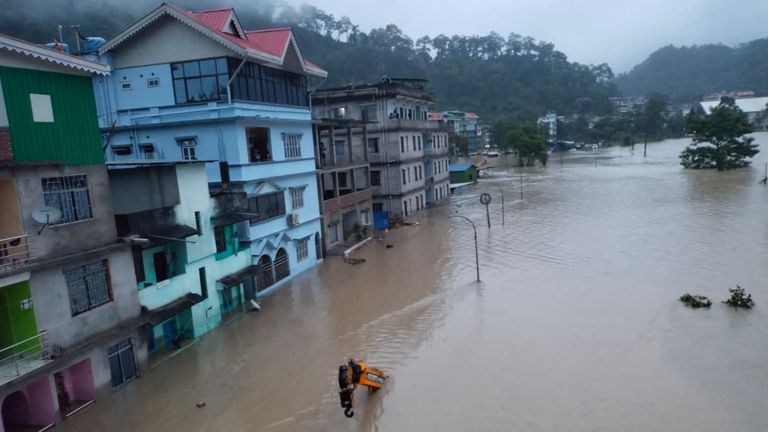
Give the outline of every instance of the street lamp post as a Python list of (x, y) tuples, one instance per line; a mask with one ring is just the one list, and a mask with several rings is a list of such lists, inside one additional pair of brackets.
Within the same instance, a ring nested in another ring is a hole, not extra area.
[(502, 218), (502, 225), (505, 226), (505, 213), (504, 196), (503, 189), (500, 185), (496, 185), (498, 188), (500, 192), (501, 196)]
[(475, 224), (468, 218), (464, 216), (460, 215), (453, 215), (449, 217), (456, 218), (461, 218), (467, 221), (472, 225), (474, 233), (475, 254), (476, 260), (476, 266), (477, 282), (480, 282), (479, 261), (477, 233)]
[(490, 229), (491, 227), (489, 212), (489, 204), (491, 203), (492, 199), (491, 195), (487, 193), (482, 193), (480, 197), (480, 203), (486, 206), (486, 212), (488, 228)]

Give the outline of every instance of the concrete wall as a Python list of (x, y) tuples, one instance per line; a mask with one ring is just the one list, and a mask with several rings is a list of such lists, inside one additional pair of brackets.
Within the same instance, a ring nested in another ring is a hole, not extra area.
[(2, 207), (0, 210), (0, 239), (13, 237), (24, 234), (21, 221), (21, 216), (19, 210), (19, 206), (13, 179), (11, 178), (0, 178), (0, 203), (2, 203)]
[[(86, 166), (48, 166), (25, 170), (17, 170), (15, 181), (20, 204), (22, 219), (25, 232), (34, 234), (29, 240), (34, 250), (33, 257), (39, 258), (60, 256), (66, 254), (86, 250), (113, 243), (116, 237), (114, 214), (112, 208), (112, 199), (105, 167), (101, 165), (88, 165)], [(87, 175), (92, 218), (71, 223), (48, 226), (41, 234), (37, 235), (42, 225), (33, 220), (32, 211), (45, 205), (42, 189), (41, 178), (74, 175)]]
[(170, 166), (157, 166), (155, 167), (143, 167), (139, 169), (111, 169), (109, 173), (109, 182), (113, 200), (115, 214), (129, 214), (137, 212), (177, 205), (180, 201), (179, 188), (174, 167)]
[[(110, 81), (114, 85), (117, 105), (117, 110), (127, 110), (140, 108), (170, 106), (175, 105), (175, 98), (170, 64), (164, 63), (145, 66), (118, 69), (113, 71)], [(155, 87), (148, 87), (148, 79), (156, 79), (160, 84)], [(128, 81), (131, 85), (131, 89), (123, 89), (122, 84)]]
[[(140, 312), (131, 253), (127, 249), (113, 252), (106, 256), (70, 262), (63, 266), (32, 272), (30, 282), (35, 313), (39, 331), (48, 330), (48, 340), (65, 348), (73, 345), (92, 335), (114, 328), (122, 322), (137, 317)], [(64, 269), (103, 259), (108, 259), (112, 292), (112, 301), (73, 317), (70, 304), (69, 292), (65, 280)]]

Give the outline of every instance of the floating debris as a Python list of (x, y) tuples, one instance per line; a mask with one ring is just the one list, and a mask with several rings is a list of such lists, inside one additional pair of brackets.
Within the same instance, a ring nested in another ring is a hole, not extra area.
[(687, 293), (680, 297), (680, 301), (692, 308), (710, 307), (712, 304), (711, 300), (705, 296), (699, 295), (694, 295)]
[(366, 261), (366, 259), (362, 258), (355, 258), (345, 257), (344, 260), (345, 263), (351, 264), (355, 265), (365, 263)]
[(207, 405), (206, 402), (202, 401), (200, 401), (196, 403), (196, 407), (199, 408), (203, 408)]
[(748, 309), (755, 305), (751, 297), (751, 294), (746, 294), (745, 290), (738, 285), (737, 284), (735, 289), (728, 289), (732, 296), (727, 300), (722, 302), (733, 307), (739, 307)]

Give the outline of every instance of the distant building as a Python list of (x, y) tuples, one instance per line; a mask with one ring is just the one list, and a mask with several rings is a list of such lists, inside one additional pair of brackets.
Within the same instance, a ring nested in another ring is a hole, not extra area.
[(98, 48), (94, 57), (112, 66), (112, 76), (94, 79), (100, 125), (105, 136), (105, 153), (109, 162), (122, 163), (153, 161), (171, 162), (205, 160), (208, 182), (215, 188), (223, 185), (245, 194), (251, 218), (239, 234), (246, 238), (254, 264), (261, 264), (271, 273), (288, 268), (289, 275), (258, 278), (255, 290), (259, 293), (273, 289), (315, 264), (321, 257), (316, 253), (322, 231), (318, 198), (308, 80), (324, 78), (328, 73), (304, 58), (290, 28), (282, 28), (250, 31), (243, 28), (234, 10), (230, 8), (195, 12), (164, 3)]
[(335, 120), (329, 119), (314, 125), (316, 163), (319, 170), (318, 176), (319, 190), (321, 195), (322, 223), (325, 250), (360, 240), (365, 233), (370, 231), (373, 219), (372, 208), (372, 191), (370, 183), (370, 174), (369, 153), (378, 153), (380, 149), (380, 137), (369, 137), (367, 130), (367, 123), (354, 120), (344, 119)]
[[(370, 123), (367, 128), (367, 148), (370, 165), (370, 183), (373, 190), (373, 212), (387, 212), (389, 216), (409, 216), (426, 207), (449, 196), (448, 165), (448, 131), (437, 122), (428, 120), (429, 107), (434, 104), (433, 96), (424, 88), (426, 81), (421, 79), (385, 78), (376, 83), (323, 89), (314, 92), (312, 98), (315, 117), (319, 119), (354, 120)], [(334, 143), (334, 152), (339, 152)]]
[(434, 120), (442, 122), (449, 126), (452, 132), (467, 139), (468, 149), (469, 154), (481, 151), (487, 143), (483, 138), (483, 128), (479, 120), (479, 116), (473, 112), (453, 111), (445, 111), (441, 113), (430, 113), (430, 120)]
[(643, 110), (647, 101), (647, 97), (637, 96), (632, 97), (614, 97), (608, 98), (614, 107), (619, 114), (626, 114), (636, 112)]
[(538, 118), (537, 122), (540, 128), (543, 128), (547, 133), (547, 137), (548, 141), (557, 141), (557, 128), (558, 116), (553, 112), (548, 112), (547, 114)]
[(465, 163), (460, 163), (456, 164), (449, 164), (450, 181), (451, 185), (456, 184), (473, 182), (477, 181), (477, 168), (473, 164)]
[[(756, 129), (763, 130), (768, 128), (768, 116), (764, 115), (764, 111), (768, 105), (768, 97), (751, 97), (747, 98), (735, 98), (734, 101), (736, 106), (747, 115), (749, 121)], [(700, 106), (704, 113), (707, 114), (711, 113), (712, 109), (720, 104), (720, 99), (716, 100), (707, 100), (700, 102)]]
[(0, 35), (0, 430), (42, 430), (93, 402), (97, 397), (121, 387), (138, 376), (145, 364), (146, 352), (130, 247), (118, 240), (106, 167), (96, 114), (91, 74), (104, 78), (110, 67)]

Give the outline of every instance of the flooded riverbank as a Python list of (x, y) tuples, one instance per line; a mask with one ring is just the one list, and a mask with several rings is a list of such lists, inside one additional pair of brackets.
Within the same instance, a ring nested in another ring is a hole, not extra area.
[[(676, 157), (687, 141), (679, 140), (650, 144), (645, 159), (641, 147), (608, 150), (552, 157), (549, 167), (523, 170), (525, 196), (520, 202), (518, 170), (499, 168), (450, 203), (421, 215), (418, 225), (393, 230), (384, 240), (371, 243), (358, 254), (368, 262), (353, 267), (333, 256), (262, 302), (262, 312), (246, 314), (210, 333), (175, 357), (144, 373), (143, 377), (60, 425), (63, 431), (286, 431), (557, 430), (580, 431), (768, 431), (764, 408), (768, 402), (768, 188), (758, 184), (768, 152), (768, 133), (756, 134), (761, 149), (753, 168), (726, 172), (681, 170)], [(359, 388), (356, 418), (345, 419), (338, 405), (336, 367), (349, 356), (361, 357), (394, 375), (383, 391), (369, 397)], [(719, 303), (737, 283), (753, 294), (757, 306), (751, 311), (735, 311)], [(690, 310), (676, 299), (685, 292), (701, 293), (716, 301), (710, 310)], [(446, 217), (456, 211), (477, 223), (482, 284), (476, 284), (472, 229), (466, 221)], [(482, 191), (492, 194), (490, 231), (485, 224), (485, 210), (477, 200)], [(506, 223), (502, 228), (499, 187), (505, 191)]]

